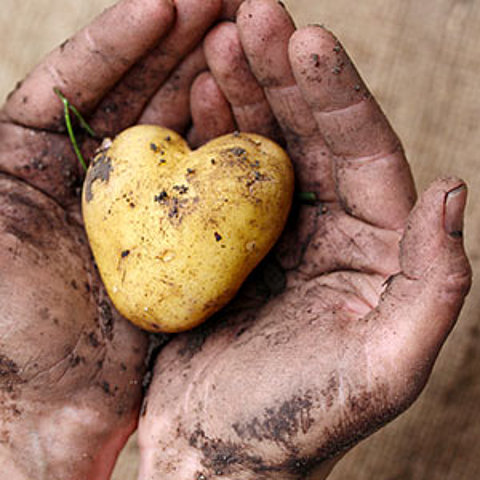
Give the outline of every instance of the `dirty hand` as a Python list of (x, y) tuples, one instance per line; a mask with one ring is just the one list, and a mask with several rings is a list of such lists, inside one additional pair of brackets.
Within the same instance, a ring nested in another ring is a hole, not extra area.
[[(124, 0), (104, 13), (94, 22), (50, 54), (9, 97), (0, 115), (0, 227), (1, 261), (0, 301), (2, 316), (0, 327), (0, 458), (2, 477), (12, 480), (37, 479), (101, 480), (109, 477), (119, 451), (136, 425), (142, 392), (141, 385), (147, 348), (146, 336), (119, 317), (106, 296), (92, 261), (82, 226), (77, 222), (82, 171), (64, 131), (63, 106), (54, 92), (55, 86), (85, 115), (99, 136), (112, 135), (135, 122), (159, 123), (183, 132), (190, 122), (189, 100), (190, 84), (198, 72), (206, 68), (203, 52), (198, 46), (206, 31), (217, 19), (230, 13), (239, 2), (214, 0)], [(85, 139), (83, 148), (86, 156), (98, 145), (97, 141)]]
[(247, 0), (241, 7), (236, 23), (219, 24), (205, 40), (205, 53), (211, 73), (199, 75), (192, 88), (192, 111), (197, 142), (205, 141), (228, 128), (255, 131), (284, 141), (295, 165), (298, 189), (312, 204), (296, 203), (282, 241), (230, 307), (203, 327), (175, 338), (160, 353), (140, 420), (139, 435), (142, 457), (140, 479), (324, 479), (338, 455), (406, 409), (423, 389), (439, 351), (454, 324), (470, 283), (470, 269), (462, 245), (462, 218), (467, 189), (461, 180), (449, 178), (438, 180), (416, 201), (414, 184), (399, 141), (337, 40), (325, 29), (314, 26), (296, 31), (283, 7), (274, 0)]

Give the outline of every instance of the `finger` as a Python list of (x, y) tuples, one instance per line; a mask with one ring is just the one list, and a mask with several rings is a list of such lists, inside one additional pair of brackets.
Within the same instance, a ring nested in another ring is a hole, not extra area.
[(158, 43), (154, 50), (131, 69), (114, 89), (103, 99), (91, 120), (92, 125), (96, 132), (104, 136), (111, 136), (136, 122), (141, 115), (143, 110), (153, 96), (184, 57), (195, 48), (211, 25), (220, 16), (222, 5), (221, 0), (175, 0), (176, 18), (175, 24), (167, 36)]
[(212, 139), (221, 135), (233, 132), (236, 128), (232, 113), (228, 102), (221, 91), (212, 75), (208, 72), (204, 72), (197, 77), (193, 84), (191, 92), (191, 111), (193, 122), (193, 129), (189, 137), (190, 144), (195, 147), (203, 144)]
[(415, 201), (415, 188), (409, 167), (399, 140), (375, 100), (370, 94), (347, 55), (334, 36), (321, 27), (313, 26), (296, 32), (292, 37), (289, 50), (293, 71), (298, 84), (313, 113), (321, 133), (330, 148), (336, 163), (336, 176), (339, 195), (347, 212), (377, 226), (394, 229), (401, 229)]
[(230, 104), (238, 127), (240, 131), (254, 132), (268, 137), (274, 140), (279, 140), (278, 125), (266, 99), (263, 90), (250, 70), (241, 45), (236, 26), (230, 22), (223, 22), (210, 32), (204, 42), (205, 54), (209, 68), (222, 91)]
[(57, 86), (67, 98), (83, 112), (88, 112), (134, 63), (168, 31), (174, 21), (174, 10), (171, 0), (124, 0), (107, 10), (92, 23), (51, 53), (25, 80), (10, 96), (5, 107), (6, 114), (15, 122), (27, 126), (45, 129), (57, 129), (63, 125), (63, 107), (53, 90)]
[(288, 42), (295, 29), (293, 22), (281, 4), (275, 0), (246, 0), (238, 10), (237, 21), (241, 42), (254, 75), (264, 89), (266, 97), (287, 141), (289, 153), (294, 163), (297, 181), (302, 190), (315, 192), (322, 201), (331, 201), (336, 198), (329, 151), (320, 134), (315, 120), (295, 81), (288, 56)]
[(176, 69), (147, 105), (138, 122), (139, 123), (160, 125), (174, 130), (181, 134), (191, 121), (190, 108), (190, 92), (192, 84), (195, 78), (199, 73), (207, 68), (202, 47), (197, 47)]
[(462, 243), (463, 214), (466, 197), (466, 188), (462, 181), (455, 179), (444, 179), (434, 183), (422, 196), (408, 220), (408, 226), (401, 245), (400, 261), (402, 272), (391, 281), (377, 309), (372, 315), (375, 331), (381, 338), (371, 353), (382, 359), (383, 368), (391, 368), (404, 373), (409, 389), (414, 390), (414, 386), (422, 387), (439, 350), (455, 323), (471, 283), (471, 270)]

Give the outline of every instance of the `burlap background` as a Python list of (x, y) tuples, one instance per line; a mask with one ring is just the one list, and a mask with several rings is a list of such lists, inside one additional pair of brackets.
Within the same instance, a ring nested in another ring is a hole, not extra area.
[[(473, 0), (333, 0), (329, 1), (291, 0), (285, 2), (301, 26), (307, 23), (323, 23), (338, 34), (402, 138), (421, 190), (436, 176), (448, 173), (466, 178), (471, 188), (466, 223), (467, 247), (476, 272), (480, 262), (480, 212), (477, 206), (480, 183), (480, 128), (480, 2)], [(442, 352), (426, 391), (408, 412), (348, 454), (331, 475), (333, 480), (474, 480), (480, 477), (480, 331), (479, 314), (480, 294), (475, 283), (457, 327)], [(109, 0), (0, 0), (0, 97), (4, 97), (19, 79), (50, 49), (114, 1)], [(138, 462), (134, 439), (123, 454), (114, 475), (114, 480), (133, 480)]]

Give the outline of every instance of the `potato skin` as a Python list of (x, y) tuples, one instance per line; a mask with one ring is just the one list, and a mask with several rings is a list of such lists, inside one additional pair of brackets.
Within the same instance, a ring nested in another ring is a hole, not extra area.
[(272, 141), (254, 134), (231, 134), (216, 139), (193, 152), (178, 134), (162, 127), (143, 125), (129, 128), (116, 137), (111, 145), (98, 153), (90, 167), (84, 184), (82, 204), (85, 225), (93, 253), (106, 288), (117, 309), (135, 324), (149, 331), (179, 332), (196, 326), (222, 307), (233, 297), (248, 275), (272, 247), (282, 231), (288, 215), (293, 195), (293, 170), (287, 153)]

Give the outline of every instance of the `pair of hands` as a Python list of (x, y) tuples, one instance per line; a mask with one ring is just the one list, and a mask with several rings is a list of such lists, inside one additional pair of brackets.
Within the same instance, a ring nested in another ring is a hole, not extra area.
[[(470, 272), (460, 236), (466, 189), (458, 179), (440, 179), (416, 202), (415, 188), (400, 143), (337, 40), (320, 26), (296, 31), (285, 9), (274, 0), (246, 0), (241, 6), (235, 23), (218, 21), (233, 14), (241, 2), (223, 0), (123, 0), (50, 55), (8, 99), (2, 113), (0, 153), (0, 240), (2, 248), (0, 367), (2, 386), (0, 457), (12, 480), (31, 478), (105, 479), (110, 475), (118, 453), (136, 424), (142, 396), (141, 384), (149, 351), (147, 337), (119, 317), (108, 301), (91, 260), (78, 213), (81, 172), (63, 129), (63, 110), (52, 89), (57, 86), (86, 116), (99, 135), (111, 136), (135, 122), (158, 123), (183, 133), (193, 146), (235, 129), (264, 134), (285, 144), (294, 163), (299, 191), (314, 192), (318, 201), (311, 205), (295, 205), (283, 238), (231, 305), (204, 326), (173, 338), (161, 349), (140, 417), (141, 478), (184, 479), (217, 478), (324, 478), (334, 463), (326, 461), (392, 419), (414, 400), (424, 385), (439, 350), (456, 319), (469, 286)], [(87, 156), (98, 145), (87, 138), (82, 146)]]

